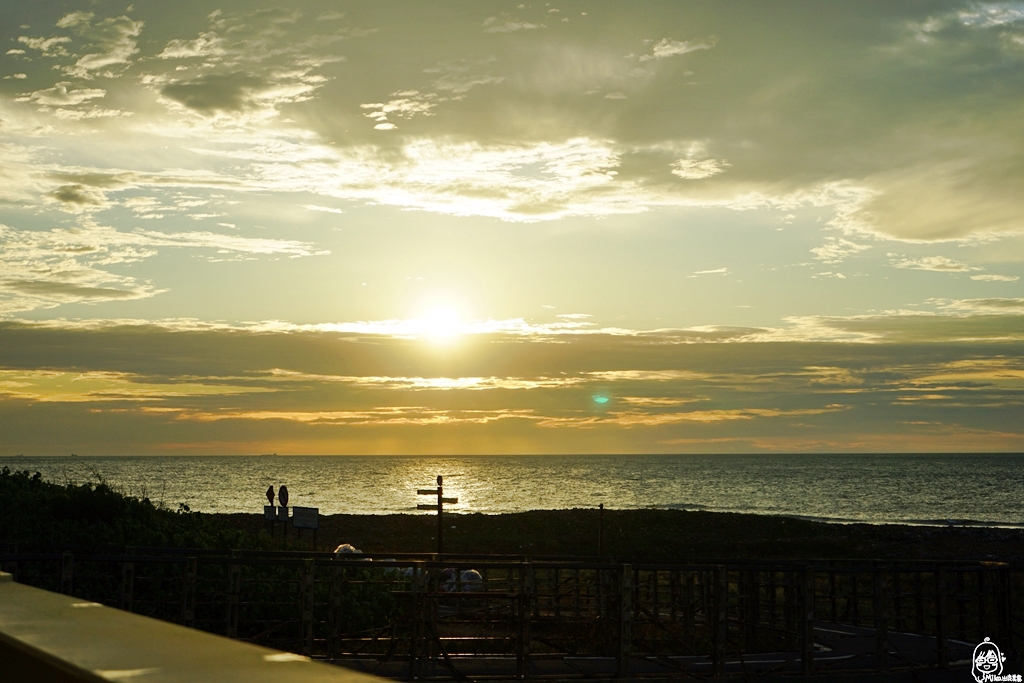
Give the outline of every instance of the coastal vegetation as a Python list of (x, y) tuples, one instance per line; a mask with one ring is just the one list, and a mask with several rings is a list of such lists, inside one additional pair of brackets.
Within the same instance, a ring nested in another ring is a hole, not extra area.
[[(710, 559), (800, 559), (823, 558), (932, 559), (1024, 562), (1024, 529), (852, 524), (834, 524), (773, 516), (670, 510), (606, 510), (602, 521), (597, 509), (537, 510), (503, 515), (445, 514), (445, 550), (450, 553), (590, 557), (602, 556), (623, 561), (668, 563)], [(44, 480), (38, 473), (0, 469), (0, 545), (108, 549), (130, 546), (223, 549), (312, 549), (312, 535), (308, 530), (301, 539), (292, 529), (286, 542), (279, 528), (274, 536), (260, 514), (212, 514), (193, 511), (181, 503), (173, 507), (113, 488), (96, 476), (95, 481), (55, 483)], [(342, 543), (350, 543), (368, 553), (428, 553), (436, 551), (436, 518), (431, 515), (338, 515), (321, 516), (317, 550), (330, 550)]]
[(16, 471), (3, 467), (0, 471), (0, 543), (8, 545), (89, 548), (97, 551), (128, 546), (212, 548), (249, 548), (270, 547), (271, 541), (262, 535), (227, 525), (223, 519), (191, 510), (182, 503), (172, 510), (147, 498), (129, 495), (110, 486), (97, 476), (97, 481), (56, 483), (44, 480), (38, 472)]

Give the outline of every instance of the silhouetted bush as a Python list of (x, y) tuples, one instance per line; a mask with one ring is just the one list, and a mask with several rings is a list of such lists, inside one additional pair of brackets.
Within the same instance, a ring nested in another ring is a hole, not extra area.
[(156, 506), (148, 499), (126, 495), (101, 481), (97, 482), (59, 484), (43, 480), (39, 472), (13, 471), (5, 467), (0, 470), (0, 543), (44, 547), (89, 548), (95, 551), (128, 546), (179, 547), (224, 549), (231, 548), (270, 548), (274, 543), (264, 534), (254, 534), (229, 526), (216, 517), (193, 511), (183, 504), (175, 511)]

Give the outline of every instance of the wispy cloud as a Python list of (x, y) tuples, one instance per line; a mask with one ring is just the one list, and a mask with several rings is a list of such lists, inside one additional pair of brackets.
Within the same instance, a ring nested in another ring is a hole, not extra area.
[(640, 61), (658, 60), (686, 54), (694, 51), (711, 49), (717, 43), (717, 39), (713, 37), (711, 38), (688, 41), (675, 41), (667, 38), (663, 38), (652, 46), (650, 54), (644, 54), (639, 57)]
[(485, 19), (482, 25), (484, 33), (509, 33), (526, 30), (532, 30), (546, 28), (543, 24), (537, 24), (515, 19), (506, 14), (496, 16), (492, 16)]
[(42, 105), (59, 107), (76, 105), (106, 96), (106, 89), (91, 89), (85, 88), (68, 90), (70, 82), (61, 82), (50, 88), (32, 92), (17, 98), (17, 101), (31, 102)]
[(895, 254), (889, 254), (891, 266), (898, 268), (942, 272), (964, 272), (984, 270), (980, 267), (974, 266), (942, 256), (932, 256), (917, 258), (901, 258)]
[(995, 274), (981, 274), (970, 276), (972, 280), (996, 282), (1013, 282), (1019, 280), (1019, 276), (1011, 276)]
[[(864, 439), (869, 451), (877, 435), (892, 434), (892, 414), (877, 407), (890, 405), (901, 421), (951, 429), (981, 410), (989, 422), (1011, 425), (1024, 402), (1024, 359), (1014, 345), (992, 345), (988, 351), (973, 343), (863, 345), (792, 342), (667, 345), (659, 335), (538, 337), (528, 345), (514, 335), (494, 334), (444, 361), (451, 372), (441, 375), (428, 372), (437, 360), (415, 342), (389, 337), (367, 345), (354, 333), (308, 328), (178, 322), (130, 325), (87, 321), (0, 323), (0, 340), (10, 361), (33, 366), (0, 368), (0, 411), (32, 403), (40, 416), (89, 414), (81, 442), (96, 438), (88, 425), (103, 425), (108, 417), (130, 427), (143, 453), (157, 447), (168, 426), (178, 435), (206, 434), (203, 438), (251, 445), (288, 438), (314, 449), (318, 439), (331, 438), (332, 452), (377, 451), (363, 438), (384, 438), (398, 451), (415, 452), (424, 439), (488, 438), (514, 441), (522, 451), (578, 451), (604, 443), (604, 449), (679, 448), (702, 450), (725, 439), (749, 445), (769, 433), (803, 449), (828, 449), (819, 434)], [(994, 300), (971, 306), (1015, 310), (1016, 326), (1024, 310), (1017, 301)], [(21, 428), (16, 420), (4, 435), (10, 444), (20, 439)], [(340, 446), (341, 429), (357, 429), (349, 446)], [(288, 360), (285, 366), (267, 366), (271, 358)], [(962, 301), (948, 320), (964, 316)], [(607, 400), (601, 405), (592, 399), (598, 389)], [(940, 311), (956, 308), (955, 302), (942, 302)], [(388, 373), (394, 367), (408, 368), (408, 374)], [(143, 344), (145, 355), (128, 351)]]
[(65, 72), (76, 77), (90, 79), (99, 70), (126, 65), (138, 51), (137, 40), (144, 26), (144, 22), (133, 20), (125, 15), (95, 20), (95, 16), (92, 12), (76, 11), (65, 15), (56, 23), (57, 27), (70, 30), (82, 39), (85, 50), (94, 50), (79, 57), (73, 65), (65, 67)]
[(205, 232), (166, 233), (140, 230), (128, 233), (101, 226), (43, 231), (18, 230), (0, 224), (0, 241), (4, 246), (0, 256), (0, 313), (52, 308), (67, 303), (93, 303), (101, 301), (148, 298), (164, 291), (151, 282), (116, 272), (116, 265), (138, 262), (155, 256), (160, 248), (172, 247), (211, 250), (216, 254), (259, 255), (281, 254), (296, 257), (326, 254), (300, 242), (245, 237)]
[(830, 264), (841, 263), (849, 257), (871, 248), (871, 246), (859, 243), (856, 243), (846, 239), (837, 237), (826, 237), (823, 245), (818, 247), (812, 248), (811, 252), (815, 254), (815, 258), (825, 263)]
[(724, 160), (708, 159), (697, 160), (691, 159), (680, 159), (672, 163), (672, 174), (687, 180), (698, 180), (708, 178), (719, 174), (725, 171), (730, 164)]

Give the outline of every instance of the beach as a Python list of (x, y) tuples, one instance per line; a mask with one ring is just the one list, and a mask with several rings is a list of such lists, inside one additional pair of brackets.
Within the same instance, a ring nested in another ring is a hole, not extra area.
[[(774, 516), (653, 509), (649, 510), (604, 510), (602, 556), (625, 562), (644, 563), (678, 563), (722, 559), (793, 560), (823, 558), (846, 558), (892, 560), (974, 560), (1024, 563), (1024, 529), (884, 524), (837, 524)], [(444, 548), (446, 553), (551, 556), (597, 557), (600, 513), (593, 509), (541, 510), (499, 515), (444, 514)], [(437, 517), (422, 515), (335, 515), (321, 516), (317, 540), (319, 549), (330, 549), (347, 542), (370, 554), (436, 552)], [(261, 515), (247, 514), (212, 514), (227, 525), (253, 532), (269, 528)], [(300, 541), (294, 528), (289, 530), (289, 543), (308, 546), (313, 535), (307, 530)]]

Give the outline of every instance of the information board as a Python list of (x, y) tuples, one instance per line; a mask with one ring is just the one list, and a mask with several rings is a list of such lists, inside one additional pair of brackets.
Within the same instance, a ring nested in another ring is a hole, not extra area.
[(296, 506), (292, 508), (292, 524), (294, 528), (318, 529), (318, 508), (310, 507), (300, 507)]

